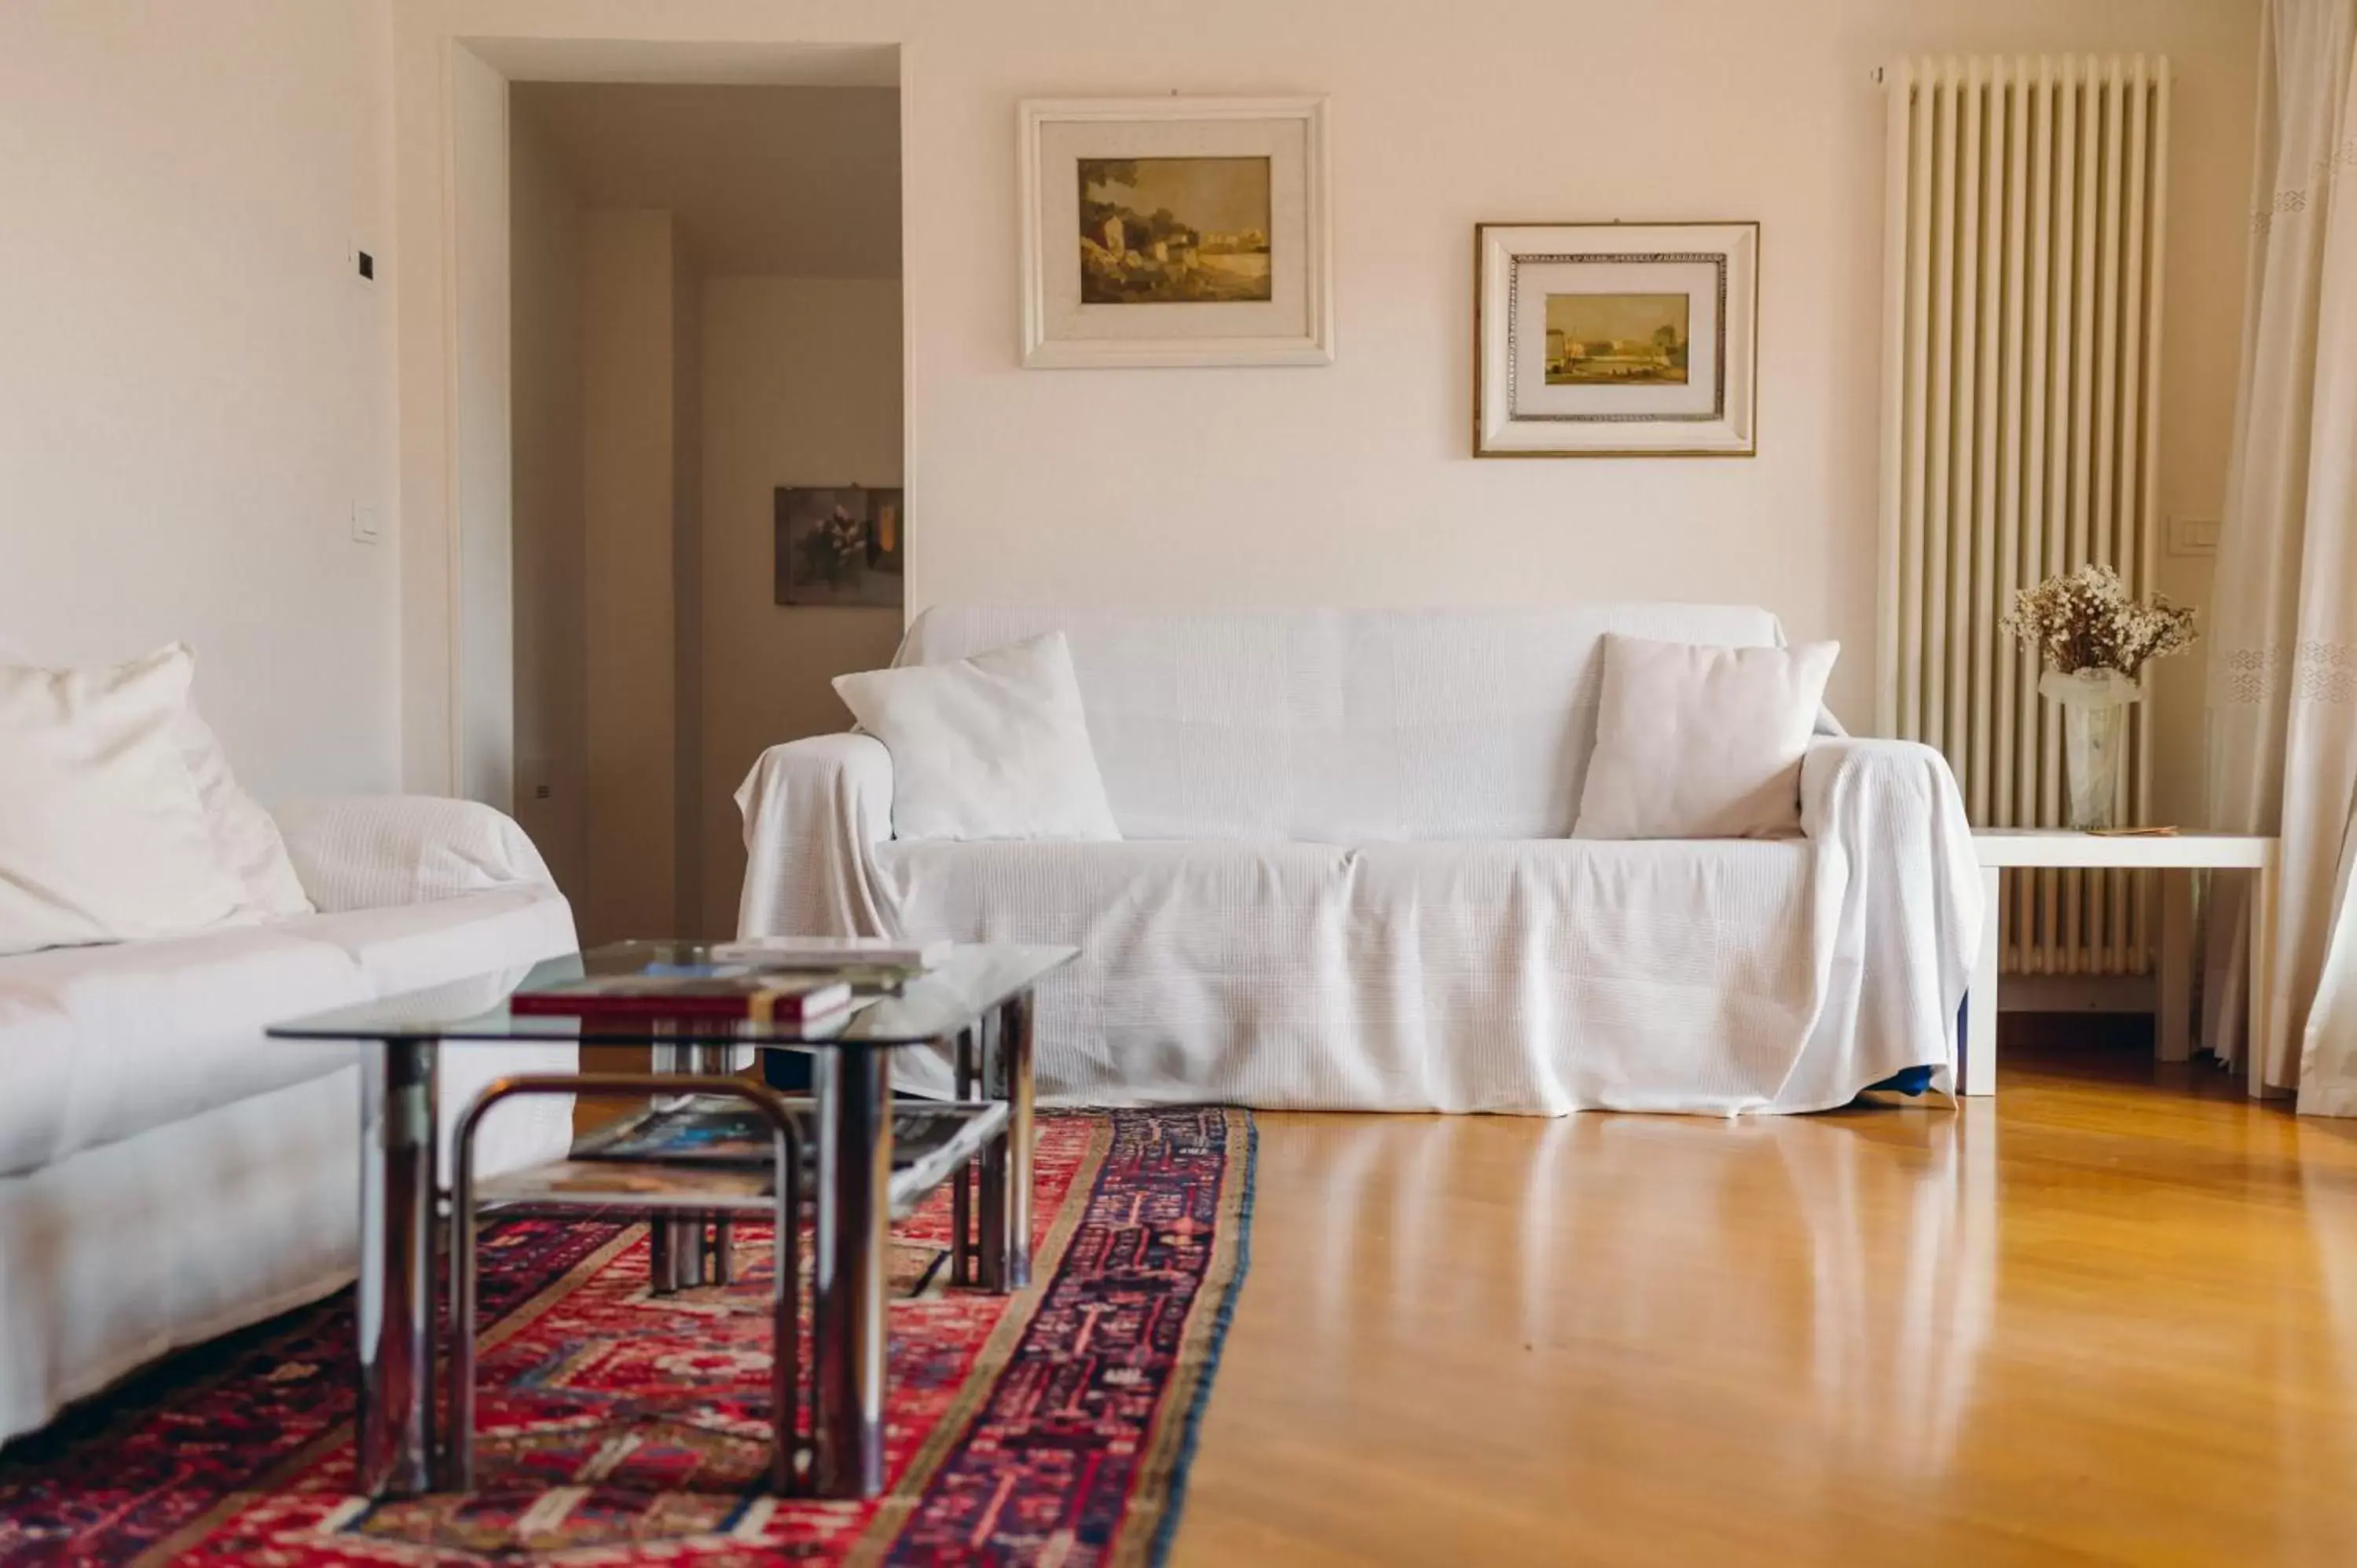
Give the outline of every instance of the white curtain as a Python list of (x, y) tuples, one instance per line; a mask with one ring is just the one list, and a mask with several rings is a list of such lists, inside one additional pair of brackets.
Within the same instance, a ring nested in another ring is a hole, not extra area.
[(2248, 968), (2241, 916), (2249, 889), (2223, 886), (2210, 928), (2204, 1040), (2230, 1060), (2253, 1048), (2270, 1087), (2297, 1087), (2301, 1112), (2357, 1115), (2357, 912), (2349, 905), (2352, 807), (2357, 807), (2357, 106), (2351, 98), (2357, 51), (2357, 0), (2269, 0), (2264, 17), (2256, 173), (2238, 410), (2210, 632), (2208, 805), (2216, 829), (2281, 834), (2283, 857), (2273, 966), (2272, 1038), (2244, 1041), (2241, 1006)]

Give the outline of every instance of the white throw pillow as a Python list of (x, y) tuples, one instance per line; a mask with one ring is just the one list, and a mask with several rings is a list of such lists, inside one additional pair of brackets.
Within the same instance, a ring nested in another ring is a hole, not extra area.
[(1120, 837), (1093, 755), (1066, 639), (1059, 631), (952, 662), (841, 675), (833, 683), (862, 728), (884, 743), (894, 763), (893, 824), (896, 838), (915, 840), (1115, 840)]
[(225, 864), (176, 735), (186, 710), (194, 659), (184, 646), (175, 645), (128, 664), (87, 671), (57, 671), (0, 664), (0, 955), (63, 945), (176, 935), (249, 918), (243, 885)]
[(316, 912), (293, 865), (281, 833), (272, 816), (237, 783), (221, 742), (190, 701), (176, 729), (175, 740), (197, 786), (221, 858), (243, 886), (246, 907), (257, 916), (272, 919), (306, 916)]
[(1607, 633), (1597, 742), (1590, 760), (1573, 837), (1601, 839), (1768, 837), (1799, 832), (1799, 769), (1840, 646), (1835, 641), (1790, 648), (1695, 646)]

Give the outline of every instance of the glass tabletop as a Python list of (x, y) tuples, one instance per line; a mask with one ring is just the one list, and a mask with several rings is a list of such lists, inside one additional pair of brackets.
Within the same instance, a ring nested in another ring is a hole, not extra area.
[(894, 992), (860, 996), (852, 1010), (813, 1021), (749, 1022), (624, 1017), (587, 1020), (565, 1015), (511, 1015), (507, 999), (521, 989), (598, 974), (636, 972), (651, 963), (689, 964), (714, 961), (710, 944), (635, 940), (483, 974), (453, 983), (285, 1021), (267, 1030), (272, 1038), (348, 1042), (422, 1039), (524, 1044), (563, 1040), (600, 1045), (727, 1043), (759, 1046), (894, 1047), (929, 1043), (955, 1034), (1078, 957), (1077, 948), (1016, 944), (961, 944), (939, 965)]

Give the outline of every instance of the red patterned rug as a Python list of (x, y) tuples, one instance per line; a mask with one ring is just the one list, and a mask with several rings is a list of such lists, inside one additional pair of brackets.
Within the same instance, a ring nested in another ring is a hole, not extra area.
[(487, 1232), (482, 1275), (483, 1342), (475, 1493), (371, 1505), (350, 1495), (350, 1292), (172, 1359), (0, 1455), (0, 1564), (175, 1563), (292, 1568), (469, 1563), (959, 1563), (1147, 1564), (1161, 1561), (1175, 1528), (1194, 1435), (1247, 1256), (1254, 1133), (1246, 1112), (1213, 1108), (1043, 1117), (1038, 1160), (1036, 1284), (1012, 1298), (945, 1286), (946, 1193), (895, 1232), (899, 1297), (892, 1305), (887, 1494), (866, 1504), (784, 1501), (767, 1497), (768, 1231), (739, 1227), (743, 1283), (651, 1299), (643, 1226), (518, 1219)]

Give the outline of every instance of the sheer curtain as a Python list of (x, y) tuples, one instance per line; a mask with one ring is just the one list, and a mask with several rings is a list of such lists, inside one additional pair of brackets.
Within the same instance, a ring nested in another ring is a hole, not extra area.
[(2244, 1041), (2240, 997), (2248, 973), (2241, 916), (2248, 888), (2223, 886), (2210, 929), (2205, 1040), (2230, 1060), (2252, 1048), (2270, 1087), (2297, 1087), (2302, 1113), (2357, 1114), (2357, 909), (2351, 908), (2352, 809), (2357, 805), (2357, 108), (2351, 97), (2357, 50), (2357, 0), (2267, 0), (2263, 27), (2257, 162), (2237, 422), (2219, 553), (2210, 662), (2208, 800), (2212, 824), (2220, 830), (2281, 833), (2283, 859), (2276, 936), (2272, 1038)]

